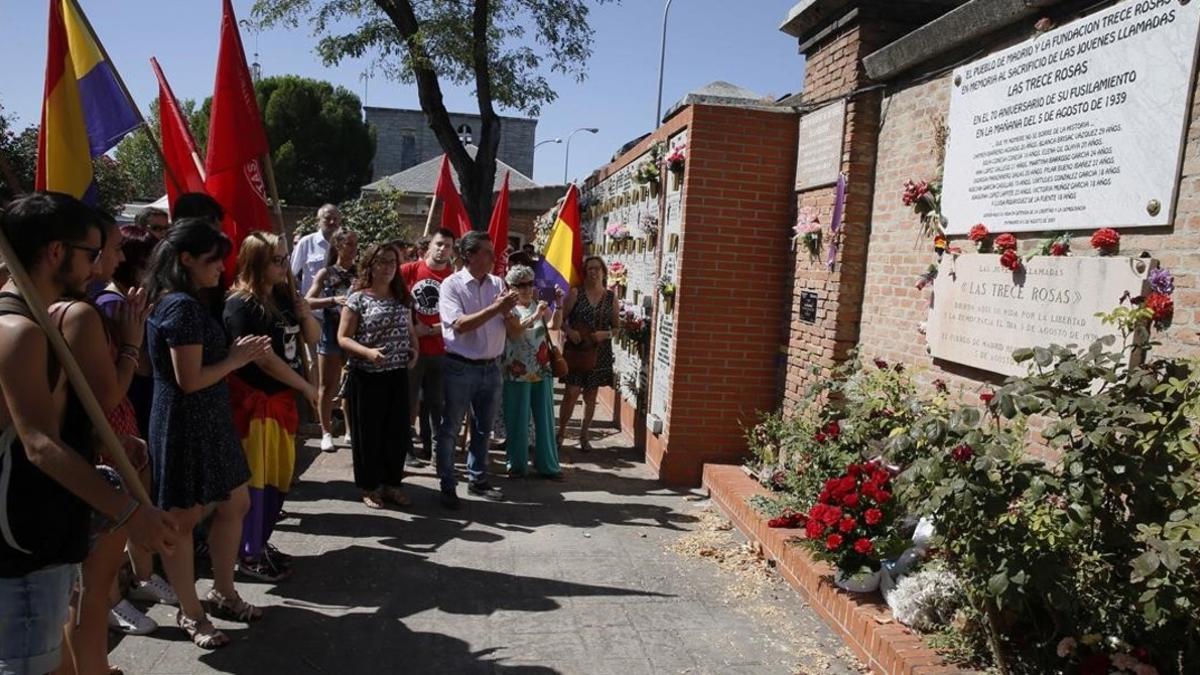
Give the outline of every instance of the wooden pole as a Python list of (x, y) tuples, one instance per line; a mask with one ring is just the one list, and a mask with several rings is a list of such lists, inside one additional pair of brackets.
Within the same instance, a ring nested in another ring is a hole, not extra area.
[[(280, 200), (273, 170), (273, 164), (268, 150), (260, 159), (263, 165), (266, 182), (274, 208), (273, 208), (277, 221), (278, 234), (283, 237), (287, 237), (287, 231), (284, 223)], [(300, 349), (301, 362), (308, 380), (315, 384), (315, 370), (311, 366), (309, 355), (309, 349)], [(299, 286), (289, 264), (287, 274), (287, 284), (290, 292), (297, 302), (304, 301), (299, 292)], [(291, 241), (285, 241), (285, 248), (291, 251)], [(315, 344), (305, 343), (306, 347), (311, 348), (315, 351)]]
[(431, 198), (429, 210), (423, 234), (423, 236), (428, 236), (430, 232), (432, 220), (437, 203), (437, 194), (435, 193)]
[(76, 395), (82, 404), (108, 456), (112, 459), (125, 481), (127, 490), (139, 501), (147, 505), (153, 504), (145, 490), (137, 472), (129, 460), (123, 445), (114, 432), (91, 387), (64, 338), (52, 321), (21, 261), (16, 256), (5, 234), (0, 230), (0, 254), (7, 264), (12, 280), (25, 300), (34, 319), (46, 336), (55, 355), (61, 364)]
[(105, 61), (109, 63), (112, 72), (126, 100), (137, 116), (140, 123), (140, 129), (144, 131), (149, 139), (163, 167), (165, 173), (178, 192), (185, 193), (186, 189), (172, 171), (166, 161), (159, 142), (154, 136), (136, 103), (130, 93), (119, 72), (115, 67), (102, 42), (98, 37), (88, 18), (76, 0), (70, 0), (72, 5), (93, 39)]

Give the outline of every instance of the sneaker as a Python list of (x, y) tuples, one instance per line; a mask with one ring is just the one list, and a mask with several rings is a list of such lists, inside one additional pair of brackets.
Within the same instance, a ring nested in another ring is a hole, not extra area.
[(424, 461), (428, 462), (432, 460), (433, 453), (431, 448), (423, 447), (419, 448), (414, 448), (412, 455)]
[(461, 501), (454, 490), (450, 490), (441, 492), (441, 498), (440, 498), (442, 506), (451, 510), (457, 510), (461, 508)]
[(272, 545), (268, 543), (265, 547), (264, 555), (269, 558), (272, 563), (277, 567), (285, 571), (290, 571), (294, 560), (293, 556), (284, 553)]
[(484, 481), (470, 483), (468, 490), (470, 494), (486, 498), (492, 500), (499, 500), (503, 498), (502, 492), (497, 488)]
[(320, 449), (324, 452), (330, 453), (336, 451), (332, 434), (330, 433), (323, 433), (320, 444)]
[(428, 462), (420, 457), (418, 457), (415, 453), (407, 456), (406, 463), (409, 466), (417, 468), (422, 468), (428, 466)]
[(281, 569), (273, 563), (268, 555), (264, 555), (260, 560), (254, 561), (241, 560), (238, 564), (237, 570), (244, 575), (259, 580), (269, 582), (278, 582), (288, 577), (289, 573), (285, 570)]
[(111, 630), (129, 635), (147, 635), (157, 629), (158, 625), (155, 621), (139, 610), (127, 600), (123, 599), (117, 605), (110, 609), (108, 616), (108, 625)]
[(349, 429), (347, 427), (343, 440), (344, 444), (349, 445), (351, 444), (351, 434)]
[(135, 581), (128, 594), (128, 599), (145, 602), (178, 605), (178, 597), (167, 581), (157, 574), (153, 574), (147, 581)]

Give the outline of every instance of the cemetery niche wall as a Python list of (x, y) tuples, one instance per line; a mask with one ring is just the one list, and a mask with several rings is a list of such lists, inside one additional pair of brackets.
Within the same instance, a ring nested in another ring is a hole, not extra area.
[(757, 411), (773, 407), (777, 390), (776, 363), (785, 313), (791, 188), (796, 165), (797, 118), (790, 110), (773, 108), (758, 101), (745, 106), (687, 103), (677, 107), (660, 127), (616, 160), (594, 172), (582, 187), (582, 224), (589, 254), (601, 255), (609, 268), (609, 285), (620, 300), (623, 328), (614, 344), (615, 387), (601, 397), (633, 438), (660, 479), (669, 484), (699, 485), (704, 463), (739, 463), (746, 450), (743, 429), (757, 421)]

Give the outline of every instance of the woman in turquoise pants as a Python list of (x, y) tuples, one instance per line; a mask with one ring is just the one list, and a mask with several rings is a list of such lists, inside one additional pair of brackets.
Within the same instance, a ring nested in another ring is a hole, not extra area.
[(535, 302), (534, 273), (528, 266), (516, 265), (507, 272), (506, 281), (518, 294), (518, 304), (506, 318), (507, 340), (502, 362), (503, 386), (503, 410), (507, 436), (506, 444), (509, 476), (524, 476), (528, 466), (528, 425), (531, 413), (535, 429), (534, 466), (540, 476), (556, 480), (562, 480), (554, 422), (553, 391), (554, 387), (549, 346), (548, 328), (557, 329), (561, 321), (561, 311), (551, 311), (545, 301)]

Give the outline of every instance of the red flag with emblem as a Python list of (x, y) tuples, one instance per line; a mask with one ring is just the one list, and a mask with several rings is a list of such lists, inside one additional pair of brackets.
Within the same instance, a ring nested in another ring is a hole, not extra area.
[(502, 187), (492, 212), (488, 231), (495, 250), (495, 258), (493, 274), (503, 277), (507, 270), (507, 255), (509, 224), (509, 173), (506, 172)]
[(230, 0), (224, 0), (219, 51), (205, 166), (207, 174), (206, 190), (225, 209), (226, 217), (221, 228), (233, 243), (232, 261), (227, 261), (227, 270), (232, 271), (241, 242), (250, 231), (273, 229), (261, 159), (269, 148), (237, 24)]

